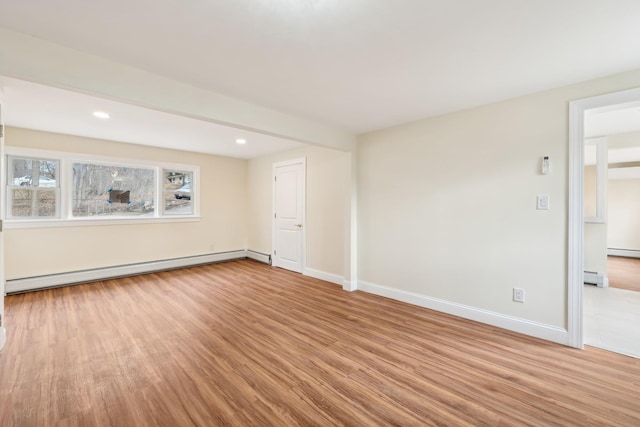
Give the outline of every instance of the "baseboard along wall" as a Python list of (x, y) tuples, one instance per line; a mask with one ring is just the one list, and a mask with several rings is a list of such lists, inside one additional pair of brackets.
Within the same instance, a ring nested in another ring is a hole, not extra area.
[(246, 249), (233, 251), (156, 261), (109, 267), (32, 277), (8, 280), (6, 281), (5, 292), (11, 294), (49, 288), (83, 283), (154, 272), (174, 269), (230, 260), (249, 258), (255, 259), (260, 257), (254, 252), (250, 255)]
[(342, 276), (306, 267), (303, 270), (303, 275), (326, 281), (332, 283), (342, 286), (344, 280)]
[(568, 346), (568, 334), (566, 329), (554, 326), (506, 315), (465, 305), (430, 297), (411, 292), (363, 281), (358, 281), (358, 289), (367, 292), (426, 308), (494, 326)]
[[(568, 335), (565, 329), (456, 303), (364, 281), (350, 281), (339, 275), (305, 267), (302, 274), (342, 286), (345, 291), (359, 290), (471, 320), (554, 342), (567, 345)], [(270, 255), (250, 250), (238, 250), (227, 252), (111, 267), (10, 280), (6, 281), (6, 294), (12, 294), (36, 290), (128, 276), (219, 262), (248, 258), (268, 264), (272, 264)], [(4, 337), (0, 329), (0, 345)]]
[(640, 250), (618, 249), (612, 248), (608, 248), (607, 250), (607, 254), (611, 256), (629, 257), (632, 258), (640, 258)]

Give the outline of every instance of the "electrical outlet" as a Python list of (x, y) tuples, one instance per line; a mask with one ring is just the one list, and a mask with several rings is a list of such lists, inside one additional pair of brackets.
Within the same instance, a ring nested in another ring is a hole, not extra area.
[(524, 303), (525, 301), (525, 290), (521, 288), (513, 288), (513, 301), (516, 302)]
[(210, 251), (215, 251), (215, 246), (216, 245), (212, 244), (210, 246)]

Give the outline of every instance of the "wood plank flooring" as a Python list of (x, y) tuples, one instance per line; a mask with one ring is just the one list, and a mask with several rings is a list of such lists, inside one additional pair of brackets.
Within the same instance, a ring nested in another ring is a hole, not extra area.
[(607, 273), (609, 280), (609, 286), (612, 287), (640, 292), (640, 259), (636, 258), (632, 258), (612, 256), (607, 256)]
[(592, 348), (580, 351), (361, 292), (349, 293), (331, 284), (247, 260), (218, 264), (6, 297), (7, 346), (0, 354), (0, 426), (446, 426), (640, 426), (640, 360)]

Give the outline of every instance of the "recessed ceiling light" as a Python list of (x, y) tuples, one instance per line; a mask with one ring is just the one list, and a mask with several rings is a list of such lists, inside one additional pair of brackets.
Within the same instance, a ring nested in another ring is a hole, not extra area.
[(247, 141), (245, 139), (239, 138), (237, 140), (236, 138), (236, 143), (241, 145), (246, 144)]
[(101, 119), (106, 119), (110, 118), (110, 115), (108, 113), (99, 111), (97, 111), (93, 113), (94, 116)]

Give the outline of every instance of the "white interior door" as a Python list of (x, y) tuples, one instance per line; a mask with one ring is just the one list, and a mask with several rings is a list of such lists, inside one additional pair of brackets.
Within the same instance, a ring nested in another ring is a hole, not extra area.
[[(5, 204), (3, 179), (0, 179), (0, 351), (4, 347), (6, 340), (6, 334), (4, 314), (5, 277), (4, 276), (4, 241), (3, 232), (4, 208)], [(4, 154), (4, 131), (3, 110), (2, 95), (0, 91), (0, 176), (6, 176)]]
[(304, 218), (305, 194), (305, 172), (306, 166), (305, 159), (293, 160), (274, 164), (273, 207), (274, 205), (273, 248), (272, 265), (301, 273), (304, 265)]

